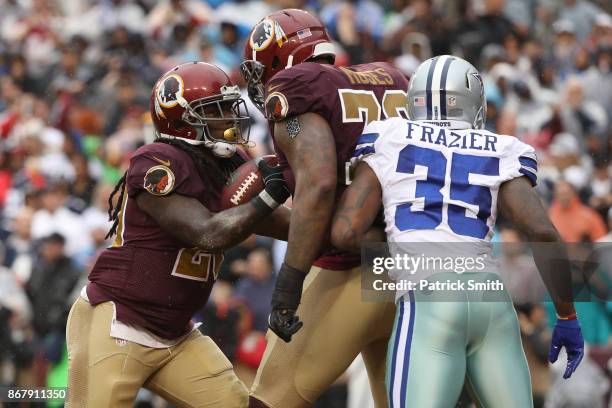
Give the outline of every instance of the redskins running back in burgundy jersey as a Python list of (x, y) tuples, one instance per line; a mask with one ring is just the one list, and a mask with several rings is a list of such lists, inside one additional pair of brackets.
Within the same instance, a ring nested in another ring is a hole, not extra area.
[(154, 220), (138, 206), (135, 199), (138, 194), (166, 195), (174, 193), (198, 199), (210, 212), (220, 212), (220, 190), (204, 183), (192, 158), (180, 148), (164, 143), (152, 143), (138, 149), (132, 156), (126, 178), (126, 183), (116, 236), (112, 245), (101, 254), (89, 276), (90, 282), (86, 289), (90, 304), (95, 305), (107, 301), (115, 301), (118, 320), (124, 323), (138, 325), (163, 338), (174, 339), (188, 332), (191, 327), (190, 320), (194, 313), (206, 303), (223, 258), (221, 253), (213, 254), (194, 248), (185, 248), (183, 244), (164, 232)]
[[(407, 119), (406, 108), (406, 92), (408, 88), (408, 81), (405, 76), (390, 64), (378, 62), (347, 67), (339, 67), (318, 63), (305, 62), (281, 71), (267, 83), (265, 90), (265, 110), (273, 135), (274, 123), (295, 116), (306, 113), (315, 113), (326, 119), (333, 133), (337, 158), (338, 184), (335, 195), (337, 203), (350, 182), (350, 159), (355, 150), (357, 140), (366, 124), (372, 121), (395, 116), (403, 116)], [(333, 250), (320, 256), (314, 265), (327, 269), (344, 270), (357, 266), (360, 262), (360, 255), (348, 254)], [(286, 168), (285, 179), (290, 189), (294, 190), (295, 182), (291, 167)], [(285, 156), (275, 145), (275, 150), (281, 166), (288, 166)]]
[(284, 183), (282, 169), (263, 160), (254, 161), (263, 183), (249, 200), (239, 205), (229, 206), (222, 193), (233, 188), (226, 183), (233, 171), (249, 158), (240, 148), (249, 142), (250, 116), (239, 89), (224, 71), (211, 64), (195, 61), (177, 65), (162, 75), (151, 90), (150, 109), (155, 141), (133, 152), (128, 169), (117, 183), (109, 198), (109, 218), (113, 222), (106, 238), (115, 237), (112, 245), (101, 253), (89, 277), (90, 281), (73, 304), (66, 325), (69, 394), (65, 407), (132, 407), (140, 389), (146, 388), (158, 394), (175, 406), (245, 408), (249, 393), (234, 371), (231, 363), (211, 338), (195, 328), (190, 318), (206, 303), (218, 274), (224, 251), (237, 245), (254, 233), (287, 240), (290, 211), (281, 204), (290, 196)]

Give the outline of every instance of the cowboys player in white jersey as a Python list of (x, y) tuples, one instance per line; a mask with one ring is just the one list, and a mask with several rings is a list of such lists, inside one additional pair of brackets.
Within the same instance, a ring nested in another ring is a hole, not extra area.
[[(423, 62), (410, 80), (407, 104), (410, 120), (395, 118), (373, 122), (366, 126), (358, 142), (354, 156), (358, 163), (353, 181), (346, 192), (334, 217), (331, 242), (338, 248), (357, 251), (383, 205), (387, 241), (396, 247), (402, 243), (429, 243), (430, 253), (460, 252), (467, 245), (481, 255), (491, 255), (490, 241), (498, 212), (520, 229), (533, 242), (546, 242), (549, 250), (564, 259), (565, 248), (533, 188), (537, 180), (537, 162), (533, 148), (510, 136), (499, 135), (483, 130), (486, 117), (486, 102), (481, 78), (477, 70), (465, 60), (450, 56), (439, 56)], [(397, 310), (394, 331), (388, 347), (387, 386), (390, 407), (454, 407), (465, 379), (480, 406), (502, 408), (529, 407), (533, 405), (528, 367), (521, 343), (517, 317), (508, 294), (502, 288), (500, 301), (482, 301), (483, 290), (475, 295), (464, 291), (452, 302), (426, 301), (432, 293), (416, 289), (396, 292)], [(566, 348), (568, 362), (564, 377), (570, 377), (583, 357), (583, 340), (568, 286), (570, 269), (566, 261), (553, 265), (543, 251), (534, 251), (535, 261), (555, 303), (558, 319), (554, 330), (549, 359), (554, 363), (562, 346)], [(485, 281), (498, 276), (490, 273), (453, 270), (446, 274), (437, 272), (430, 278)], [(401, 279), (401, 272), (391, 278)]]

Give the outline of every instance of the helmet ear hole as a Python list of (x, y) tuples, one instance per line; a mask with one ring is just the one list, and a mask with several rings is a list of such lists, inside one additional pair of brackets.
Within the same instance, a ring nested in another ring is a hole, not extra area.
[(277, 68), (280, 64), (280, 61), (278, 57), (276, 56), (275, 55), (272, 61), (271, 67), (273, 70)]
[(178, 119), (171, 122), (171, 127), (178, 129), (179, 129), (190, 126), (185, 121)]

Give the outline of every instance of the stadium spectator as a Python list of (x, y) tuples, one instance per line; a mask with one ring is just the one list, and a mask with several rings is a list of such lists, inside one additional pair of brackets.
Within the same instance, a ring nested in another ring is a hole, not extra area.
[[(589, 63), (577, 78), (582, 85), (584, 95), (585, 99), (593, 101), (606, 110), (607, 116), (607, 130), (612, 129), (612, 34), (611, 36), (606, 45), (599, 45), (596, 49), (594, 55), (589, 54)], [(612, 26), (609, 31), (612, 33)]]
[(267, 329), (268, 316), (270, 312), (270, 303), (266, 300), (271, 297), (274, 287), (274, 275), (272, 269), (272, 260), (268, 250), (261, 248), (253, 251), (248, 255), (246, 269), (246, 275), (238, 283), (236, 287), (235, 297), (239, 300), (244, 301), (253, 315), (253, 329), (264, 333)]
[(69, 188), (69, 199), (68, 208), (77, 213), (81, 213), (91, 206), (93, 198), (93, 195), (96, 184), (96, 180), (90, 175), (87, 158), (84, 156), (75, 154), (72, 158), (72, 166), (75, 172), (75, 177)]
[(211, 11), (206, 3), (192, 0), (165, 0), (157, 4), (151, 11), (148, 17), (149, 32), (156, 38), (167, 39), (172, 35), (172, 31), (178, 26), (180, 26), (192, 29), (207, 23), (211, 17)]
[(56, 182), (48, 186), (42, 194), (41, 199), (42, 208), (35, 212), (32, 221), (32, 238), (37, 239), (43, 238), (55, 232), (61, 233), (66, 242), (66, 253), (70, 256), (75, 256), (92, 251), (92, 240), (88, 233), (83, 231), (83, 227), (79, 216), (67, 208), (66, 204), (68, 197), (65, 185)]
[(594, 174), (590, 184), (591, 196), (589, 200), (589, 205), (600, 213), (604, 218), (607, 217), (607, 211), (612, 205), (612, 181), (609, 172), (607, 162), (602, 158), (599, 159), (595, 164)]
[(33, 325), (35, 332), (44, 344), (44, 350), (49, 359), (55, 362), (60, 360), (65, 340), (66, 321), (72, 300), (69, 296), (73, 289), (81, 273), (75, 268), (71, 259), (66, 256), (65, 249), (66, 241), (63, 236), (57, 233), (53, 233), (42, 240), (40, 251), (33, 265), (32, 274), (25, 287), (28, 297), (32, 303)]
[(575, 29), (577, 38), (582, 41), (586, 39), (595, 23), (597, 16), (604, 14), (602, 10), (589, 1), (583, 0), (564, 0), (561, 2), (560, 18), (573, 22)]
[(610, 232), (599, 239), (598, 242), (603, 242), (607, 243), (608, 242), (612, 242), (612, 208), (610, 208), (607, 213), (607, 224)]
[(560, 77), (564, 79), (573, 72), (574, 66), (574, 56), (579, 47), (579, 43), (576, 37), (574, 23), (570, 20), (558, 20), (553, 25), (553, 29), (555, 33), (555, 37), (553, 53)]
[(504, 15), (505, 0), (484, 0), (482, 1), (466, 1), (458, 2), (460, 18), (455, 24), (457, 37), (455, 41), (457, 46), (459, 46), (467, 59), (474, 62), (478, 61), (482, 48), (488, 44), (503, 44), (508, 35), (516, 33), (516, 28), (512, 22)]
[(563, 130), (577, 137), (582, 147), (582, 151), (588, 150), (591, 154), (602, 150), (607, 136), (605, 132), (608, 124), (607, 114), (603, 108), (595, 101), (585, 101), (583, 86), (578, 78), (572, 77), (566, 81), (564, 95), (565, 101), (562, 105), (560, 113)]
[(200, 313), (204, 323), (200, 328), (203, 333), (211, 337), (227, 357), (233, 361), (237, 351), (239, 336), (239, 326), (241, 315), (239, 309), (232, 302), (232, 298), (233, 288), (229, 282), (221, 280), (216, 282), (211, 293), (210, 301)]
[(408, 2), (409, 4), (395, 16), (391, 22), (387, 23), (386, 31), (385, 46), (388, 51), (392, 53), (402, 52), (403, 43), (406, 39), (407, 35), (411, 33), (419, 33), (425, 35), (431, 46), (432, 51), (435, 55), (446, 54), (450, 53), (448, 38), (450, 26), (445, 17), (442, 13), (435, 9), (431, 0), (417, 0)]
[(31, 227), (34, 211), (28, 207), (23, 207), (12, 222), (11, 231), (12, 232), (5, 244), (9, 250), (14, 252), (14, 258), (11, 262), (7, 264), (11, 269), (20, 285), (24, 285), (30, 278), (33, 262), (33, 247), (31, 233)]
[(91, 41), (99, 40), (105, 32), (111, 31), (119, 27), (125, 27), (131, 32), (135, 32), (140, 33), (145, 31), (146, 27), (146, 17), (142, 8), (138, 6), (135, 2), (127, 0), (108, 0), (110, 1), (92, 2), (83, 2), (79, 1), (69, 2), (61, 2), (65, 16), (61, 30), (64, 37), (69, 38), (76, 34), (84, 37)]
[(554, 199), (549, 211), (549, 215), (551, 219), (564, 241), (572, 243), (579, 242), (594, 242), (605, 235), (607, 230), (605, 225), (599, 214), (595, 211), (582, 203), (574, 190), (571, 184), (565, 181), (559, 181), (555, 186)]
[(356, 1), (333, 1), (326, 5), (320, 12), (320, 17), (332, 35), (345, 49), (354, 63), (360, 63), (373, 59), (376, 45), (382, 40), (384, 23), (384, 14), (381, 6), (376, 2), (369, 0), (358, 0)]

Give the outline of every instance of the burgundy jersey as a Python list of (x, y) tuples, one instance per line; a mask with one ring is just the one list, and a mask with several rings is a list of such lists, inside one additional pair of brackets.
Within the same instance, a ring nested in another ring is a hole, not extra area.
[(188, 332), (192, 315), (206, 303), (224, 255), (210, 253), (194, 248), (184, 248), (182, 244), (160, 228), (152, 218), (138, 207), (135, 197), (139, 194), (167, 195), (174, 193), (196, 198), (211, 212), (221, 212), (219, 191), (204, 183), (191, 156), (179, 148), (163, 143), (153, 143), (140, 148), (132, 155), (126, 178), (125, 192), (119, 215), (117, 234), (112, 246), (103, 251), (90, 274), (87, 294), (92, 306), (107, 301), (115, 302), (118, 321), (138, 325), (165, 339), (174, 339)]
[[(384, 63), (374, 63), (345, 67), (338, 67), (317, 63), (302, 63), (278, 73), (268, 83), (265, 90), (265, 107), (273, 138), (274, 122), (281, 121), (289, 117), (309, 112), (316, 113), (326, 119), (334, 135), (337, 158), (338, 186), (336, 193), (336, 205), (350, 180), (350, 161), (359, 137), (366, 123), (394, 116), (403, 116), (407, 118), (406, 97), (408, 82), (405, 76), (390, 64)], [(328, 269), (347, 269), (359, 265), (361, 257), (332, 250), (318, 258), (315, 265)], [(292, 171), (289, 167), (285, 173), (285, 178), (290, 189), (294, 192), (295, 182)], [(275, 149), (281, 165), (287, 165), (287, 159), (275, 144)]]

